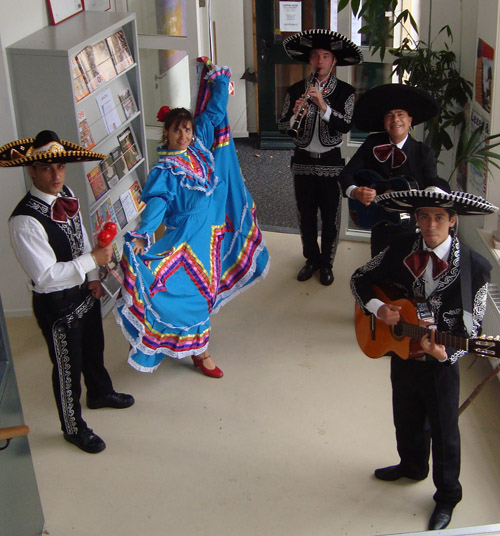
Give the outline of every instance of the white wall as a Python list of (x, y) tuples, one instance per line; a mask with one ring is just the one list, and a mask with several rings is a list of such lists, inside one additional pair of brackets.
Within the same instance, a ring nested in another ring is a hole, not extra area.
[(246, 82), (240, 79), (245, 70), (244, 29), (244, 17), (243, 0), (211, 0), (211, 11), (212, 19), (215, 23), (217, 63), (221, 65), (230, 65), (232, 73), (232, 80), (235, 84), (235, 94), (229, 98), (228, 113), (233, 137), (248, 137), (247, 120)]
[[(499, 21), (500, 12), (497, 0), (462, 0), (463, 19), (462, 24), (463, 28), (461, 46), (461, 56), (463, 75), (474, 82), (478, 38), (480, 38), (495, 49), (495, 63), (492, 97), (492, 103), (490, 131), (494, 133), (500, 133), (500, 107), (498, 101), (500, 93), (500, 65), (497, 60), (500, 52)], [(474, 248), (488, 259), (492, 265), (492, 281), (500, 284), (500, 267), (490, 250), (479, 237), (476, 229), (484, 227), (489, 230), (497, 229), (499, 215), (495, 214), (485, 218), (475, 217), (462, 217), (460, 224), (460, 236), (469, 246)], [(487, 196), (489, 200), (500, 207), (500, 171), (492, 167), (487, 186)]]
[[(21, 315), (30, 314), (31, 308), (31, 296), (26, 287), (27, 278), (21, 269), (11, 249), (7, 224), (8, 217), (18, 202), (26, 192), (24, 174), (21, 168), (0, 168), (0, 178), (2, 186), (2, 194), (0, 198), (0, 213), (2, 217), (0, 228), (0, 289), (4, 308), (6, 315)], [(5, 47), (34, 32), (48, 24), (48, 14), (45, 0), (2, 0), (2, 16), (0, 20), (0, 106), (2, 112), (0, 116), (0, 146), (17, 138), (6, 60)]]

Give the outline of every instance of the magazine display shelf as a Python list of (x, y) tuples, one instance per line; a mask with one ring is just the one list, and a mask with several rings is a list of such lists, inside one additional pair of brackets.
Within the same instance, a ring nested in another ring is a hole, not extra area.
[[(54, 130), (63, 139), (88, 146), (91, 150), (111, 156), (107, 160), (112, 161), (111, 152), (122, 166), (121, 172), (110, 181), (105, 179), (103, 163), (93, 162), (74, 163), (67, 166), (66, 183), (80, 200), (83, 220), (91, 241), (100, 229), (103, 214), (111, 214), (118, 226), (118, 233), (113, 246), (119, 257), (123, 247), (123, 235), (138, 226), (142, 207), (136, 202), (148, 173), (145, 126), (142, 111), (142, 94), (138, 61), (139, 57), (135, 13), (95, 12), (84, 12), (56, 26), (48, 26), (9, 46), (7, 52), (19, 138), (28, 138), (45, 129)], [(127, 65), (120, 70), (116, 65), (116, 74), (85, 92), (75, 81), (75, 60), (85, 50), (97, 46), (121, 31), (126, 40), (131, 58)], [(103, 315), (110, 310), (119, 288), (108, 273), (108, 282), (115, 283), (107, 286), (108, 293), (103, 300)], [(130, 162), (116, 156), (131, 135), (135, 144), (133, 152), (135, 158)], [(122, 207), (121, 200), (129, 205), (120, 216), (108, 207)], [(124, 95), (132, 95), (132, 108), (125, 106)], [(91, 177), (102, 181), (100, 189), (94, 181)], [(102, 271), (104, 285), (107, 271)], [(27, 185), (32, 183), (26, 174)], [(135, 212), (132, 202), (135, 198)]]

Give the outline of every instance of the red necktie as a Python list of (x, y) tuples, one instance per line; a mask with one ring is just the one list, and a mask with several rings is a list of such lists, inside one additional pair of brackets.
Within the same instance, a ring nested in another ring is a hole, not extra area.
[(67, 218), (72, 219), (78, 213), (79, 207), (79, 202), (77, 198), (66, 196), (59, 197), (52, 203), (51, 208), (50, 216), (53, 221), (60, 223), (66, 223)]
[(407, 158), (406, 154), (399, 148), (394, 144), (390, 143), (388, 144), (378, 145), (373, 148), (373, 153), (375, 157), (379, 162), (383, 163), (387, 161), (391, 156), (391, 167), (394, 168), (400, 167), (402, 165), (406, 162)]
[(448, 268), (449, 266), (447, 262), (441, 259), (432, 251), (421, 250), (417, 250), (406, 257), (403, 261), (407, 267), (417, 279), (423, 274), (430, 259), (432, 259), (433, 265), (432, 275), (434, 280), (438, 279)]

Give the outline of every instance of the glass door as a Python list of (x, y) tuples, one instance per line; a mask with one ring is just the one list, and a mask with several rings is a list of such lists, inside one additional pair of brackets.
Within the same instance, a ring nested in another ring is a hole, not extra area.
[[(363, 63), (350, 67), (339, 67), (337, 76), (351, 84), (355, 89), (357, 98), (370, 88), (383, 84), (391, 82), (392, 62), (392, 57), (387, 51), (382, 61), (379, 54), (371, 54), (367, 45), (367, 36), (357, 32), (364, 25), (363, 21), (352, 16), (350, 5), (337, 14), (337, 31), (350, 38), (361, 50), (363, 54)], [(370, 237), (370, 231), (357, 227), (350, 217), (348, 199), (343, 199), (344, 204), (342, 212), (341, 239), (369, 241)], [(341, 150), (346, 162), (352, 157), (368, 135), (353, 126), (351, 130), (344, 138), (344, 143)], [(337, 8), (337, 0), (331, 0), (332, 11)], [(393, 46), (392, 42), (387, 42), (387, 48)]]
[(274, 0), (254, 0), (256, 27), (256, 41), (258, 76), (258, 114), (259, 122), (258, 129), (262, 147), (292, 147), (292, 143), (288, 136), (283, 135), (278, 132), (277, 123), (282, 107), (288, 86), (302, 79), (311, 73), (309, 65), (302, 63), (295, 63), (286, 55), (282, 43), (289, 36), (306, 29), (327, 27), (329, 2), (325, 0), (294, 0), (290, 1)]

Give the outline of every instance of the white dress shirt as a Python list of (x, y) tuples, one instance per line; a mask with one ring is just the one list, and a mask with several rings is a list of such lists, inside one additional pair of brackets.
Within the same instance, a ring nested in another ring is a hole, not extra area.
[[(436, 288), (438, 286), (440, 278), (434, 280), (432, 276), (433, 268), (433, 262), (430, 258), (428, 262), (422, 277), (424, 283), (425, 293), (425, 297), (428, 298)], [(435, 253), (437, 257), (447, 262), (448, 260), (451, 247), (452, 239), (451, 235), (448, 235), (447, 239), (434, 249), (429, 248), (424, 244), (423, 250), (430, 251)], [(385, 303), (380, 300), (375, 298), (370, 300), (366, 305), (366, 309), (371, 313), (378, 317), (377, 314), (378, 309)]]
[[(62, 262), (57, 262), (55, 254), (49, 242), (48, 236), (42, 224), (36, 219), (30, 216), (19, 215), (9, 219), (10, 240), (15, 253), (23, 269), (29, 278), (28, 288), (38, 293), (49, 293), (81, 285), (85, 282), (86, 278), (90, 281), (99, 279), (97, 267), (90, 253), (91, 246), (85, 229), (82, 224), (82, 230), (84, 245), (83, 254), (72, 261)], [(58, 197), (42, 192), (33, 185), (30, 190), (30, 194), (50, 205)]]

